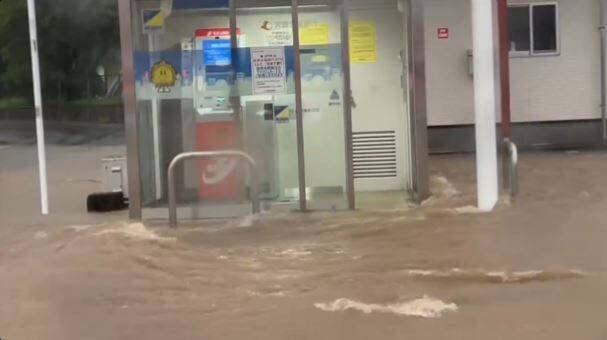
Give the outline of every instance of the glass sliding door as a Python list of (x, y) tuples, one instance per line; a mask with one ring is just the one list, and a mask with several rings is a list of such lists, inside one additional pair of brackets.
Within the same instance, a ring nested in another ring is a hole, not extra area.
[(308, 210), (343, 210), (348, 208), (348, 186), (346, 145), (344, 107), (349, 102), (345, 100), (345, 90), (344, 65), (342, 65), (342, 27), (340, 1), (319, 1), (309, 2), (301, 0), (299, 4), (298, 15), (300, 46), (302, 102), (305, 160), (306, 195), (308, 202)]
[(242, 110), (242, 123), (244, 150), (256, 160), (259, 170), (261, 199), (267, 203), (266, 207), (295, 209), (299, 209), (299, 172), (295, 86), (294, 78), (295, 70), (293, 40), (293, 32), (290, 0), (254, 1), (234, 1), (236, 25), (242, 37), (242, 43), (238, 50), (239, 70), (237, 74), (237, 88)]

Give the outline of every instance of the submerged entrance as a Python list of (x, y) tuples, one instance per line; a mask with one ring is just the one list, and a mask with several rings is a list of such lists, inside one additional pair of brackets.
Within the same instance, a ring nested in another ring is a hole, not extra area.
[(271, 210), (336, 210), (353, 209), (355, 190), (370, 198), (372, 193), (399, 192), (406, 198), (405, 189), (409, 187), (407, 117), (405, 106), (404, 43), (403, 14), (395, 0), (369, 4), (364, 1), (343, 2), (339, 0), (309, 1), (275, 0), (257, 1), (233, 0), (198, 6), (186, 1), (163, 1), (156, 3), (134, 0), (133, 17), (138, 127), (141, 196), (145, 218), (166, 218), (168, 164), (180, 153), (196, 151), (243, 150), (256, 161), (260, 186), (251, 191), (252, 182), (240, 161), (230, 157), (190, 161), (177, 170), (176, 186), (181, 218), (233, 217), (247, 214), (250, 209), (251, 192), (257, 191), (264, 207)]

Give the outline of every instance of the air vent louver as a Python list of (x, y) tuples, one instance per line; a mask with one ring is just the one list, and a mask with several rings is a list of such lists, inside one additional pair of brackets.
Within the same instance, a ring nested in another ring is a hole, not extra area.
[(370, 131), (366, 132), (357, 132), (353, 133), (353, 166), (355, 179), (376, 178), (392, 178), (397, 177), (396, 137), (395, 131)]

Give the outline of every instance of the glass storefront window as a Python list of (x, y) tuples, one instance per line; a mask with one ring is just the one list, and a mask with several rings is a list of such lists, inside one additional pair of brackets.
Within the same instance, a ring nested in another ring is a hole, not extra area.
[[(394, 175), (400, 169), (398, 158), (385, 160), (384, 149), (374, 152), (388, 142), (398, 143), (398, 133), (393, 133), (396, 137), (376, 136), (368, 137), (369, 131), (352, 131), (352, 110), (349, 99), (350, 87), (347, 81), (352, 65), (343, 65), (349, 58), (356, 61), (356, 75), (390, 67), (399, 76), (402, 71), (397, 56), (404, 53), (397, 44), (389, 51), (377, 42), (376, 30), (384, 30), (384, 24), (374, 23), (375, 17), (370, 17), (350, 27), (341, 20), (347, 17), (339, 0), (312, 1), (302, 0), (294, 13), (291, 0), (228, 0), (200, 1), (178, 0), (157, 2), (132, 0), (132, 17), (138, 132), (139, 177), (144, 217), (166, 217), (168, 195), (167, 175), (170, 162), (180, 153), (196, 151), (241, 150), (252, 156), (258, 167), (259, 187), (252, 190), (252, 182), (245, 165), (239, 159), (227, 158), (188, 161), (177, 170), (176, 185), (181, 218), (234, 217), (250, 213), (251, 192), (257, 192), (266, 208), (296, 210), (305, 206), (310, 210), (341, 210), (353, 208), (355, 184), (364, 184), (369, 188), (383, 180), (381, 188), (401, 188), (400, 182), (388, 187), (384, 182), (399, 177)], [(363, 133), (365, 139), (382, 137), (352, 151), (348, 148)], [(351, 56), (343, 42), (344, 30), (357, 33), (348, 42), (356, 48)], [(390, 31), (397, 43), (402, 36), (402, 26), (389, 24), (397, 29)], [(367, 101), (360, 99), (362, 108), (353, 113), (368, 117)], [(365, 82), (358, 82), (360, 94), (376, 89)], [(385, 86), (398, 90), (399, 77)], [(400, 125), (399, 110), (393, 110), (394, 121)], [(362, 13), (371, 15), (367, 5)], [(348, 167), (354, 154), (356, 161)], [(390, 155), (397, 151), (391, 146)]]
[[(288, 209), (297, 209), (299, 197), (297, 140), (294, 74), (294, 51), (292, 37), (290, 1), (274, 1), (271, 7), (246, 7), (236, 1), (234, 13), (237, 27), (230, 29), (230, 9), (224, 6), (200, 8), (195, 6), (178, 7), (179, 1), (166, 14), (161, 6), (151, 7), (147, 1), (135, 1), (133, 10), (137, 107), (139, 116), (139, 147), (141, 192), (144, 212), (165, 211), (167, 202), (167, 170), (172, 159), (180, 153), (193, 151), (242, 150), (254, 157), (258, 167), (260, 198), (269, 204), (283, 205)], [(245, 166), (237, 159), (227, 158), (186, 162), (177, 172), (177, 191), (179, 205), (190, 209), (181, 211), (180, 218), (219, 217), (246, 214), (252, 185)]]
[(306, 181), (306, 196), (308, 200), (308, 207), (313, 210), (336, 210), (347, 209), (346, 182), (346, 159), (344, 119), (344, 81), (342, 63), (341, 27), (340, 14), (337, 7), (323, 6), (300, 6), (299, 17), (300, 34), (302, 98), (304, 129), (304, 138)]
[(299, 197), (297, 131), (294, 74), (295, 66), (294, 62), (293, 33), (290, 1), (274, 1), (271, 7), (252, 7), (242, 0), (242, 6), (236, 9), (236, 24), (246, 35), (246, 41), (240, 54), (251, 63), (250, 72), (242, 76), (243, 82), (239, 86), (241, 105), (243, 109), (243, 124), (245, 140), (245, 151), (256, 159), (260, 171), (261, 198), (271, 203), (291, 203), (292, 208), (297, 208)]

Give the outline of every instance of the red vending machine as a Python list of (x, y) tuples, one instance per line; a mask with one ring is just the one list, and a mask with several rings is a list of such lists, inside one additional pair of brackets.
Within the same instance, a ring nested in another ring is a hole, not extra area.
[[(236, 119), (235, 111), (229, 100), (232, 87), (234, 83), (235, 72), (232, 63), (232, 52), (230, 36), (230, 30), (226, 28), (197, 29), (195, 41), (199, 60), (195, 69), (196, 77), (194, 87), (195, 103), (197, 114), (197, 151), (215, 151), (241, 149), (240, 129)], [(232, 157), (209, 159), (200, 161), (200, 198), (207, 200), (238, 200), (241, 196), (244, 178), (239, 159)]]
[[(225, 158), (208, 159), (202, 160), (200, 164), (201, 168), (200, 175), (200, 199), (225, 200), (237, 200), (239, 197), (239, 191), (242, 187), (243, 183), (242, 171), (240, 171), (240, 164), (239, 159), (231, 157), (223, 157)], [(239, 149), (240, 145), (240, 133), (237, 124), (233, 121), (217, 121), (215, 122), (202, 122), (197, 124), (197, 147), (199, 151), (210, 151)]]

